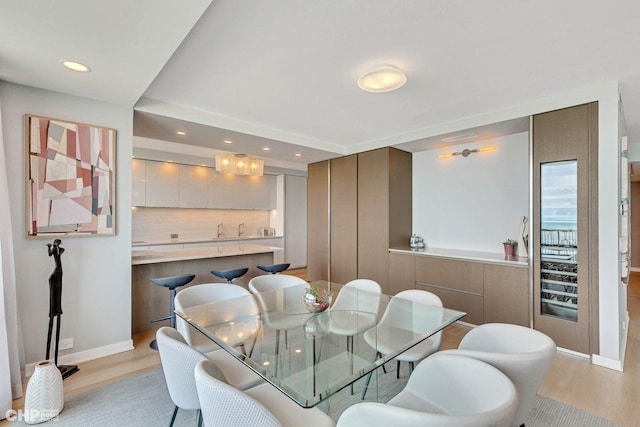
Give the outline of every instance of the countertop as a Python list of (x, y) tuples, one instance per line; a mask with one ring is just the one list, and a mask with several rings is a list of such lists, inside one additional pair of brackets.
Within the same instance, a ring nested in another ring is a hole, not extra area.
[(159, 245), (172, 245), (192, 243), (202, 243), (209, 242), (213, 244), (238, 241), (258, 241), (266, 239), (282, 238), (284, 236), (233, 236), (229, 237), (223, 237), (217, 238), (213, 237), (205, 238), (186, 238), (170, 239), (140, 240), (136, 240), (132, 241), (132, 247)]
[(388, 249), (390, 253), (409, 254), (421, 256), (426, 256), (444, 258), (490, 263), (519, 267), (528, 267), (528, 257), (507, 257), (502, 253), (496, 253), (450, 249), (434, 248), (414, 249), (406, 246), (404, 247), (396, 247)]
[(232, 244), (191, 248), (177, 248), (174, 250), (164, 250), (160, 251), (146, 250), (132, 250), (132, 265), (148, 264), (189, 260), (225, 257), (243, 255), (248, 255), (280, 251), (283, 249), (277, 247), (247, 243)]

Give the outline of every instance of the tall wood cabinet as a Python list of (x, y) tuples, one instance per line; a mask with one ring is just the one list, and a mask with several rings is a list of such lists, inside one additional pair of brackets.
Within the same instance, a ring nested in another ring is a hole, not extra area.
[(330, 273), (331, 281), (338, 283), (346, 283), (358, 277), (358, 163), (358, 155), (351, 155), (331, 160), (330, 169), (330, 210), (329, 214), (330, 222)]
[(591, 103), (533, 116), (532, 136), (533, 140), (533, 232), (532, 240), (533, 276), (533, 317), (534, 327), (553, 338), (559, 347), (587, 354), (598, 352), (598, 254), (597, 187), (598, 103)]
[(330, 161), (323, 161), (308, 165), (307, 174), (307, 276), (308, 280), (329, 280), (329, 191)]
[(330, 280), (341, 284), (356, 278), (368, 278), (377, 281), (385, 292), (389, 292), (389, 258), (388, 249), (393, 246), (406, 245), (411, 234), (412, 187), (412, 154), (388, 147), (309, 165), (308, 174), (308, 271), (308, 280)]

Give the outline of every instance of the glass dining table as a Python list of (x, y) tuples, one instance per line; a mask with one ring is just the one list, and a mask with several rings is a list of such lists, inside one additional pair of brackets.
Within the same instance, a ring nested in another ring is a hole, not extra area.
[[(343, 287), (326, 281), (320, 281), (189, 307), (176, 311), (177, 315), (263, 378), (302, 407), (312, 407), (353, 383), (403, 352), (463, 317), (466, 313), (449, 309), (425, 305), (398, 299), (395, 312), (400, 317), (392, 330), (379, 330), (378, 321), (392, 297), (383, 294), (380, 298), (379, 313), (359, 310), (358, 301), (369, 301), (374, 295), (365, 291), (344, 287), (343, 292), (352, 292), (353, 310), (332, 310), (331, 306), (320, 313), (311, 313), (303, 301), (306, 289), (313, 287), (317, 293), (335, 297)], [(375, 347), (376, 336), (394, 336), (395, 349), (383, 355), (379, 354)], [(346, 319), (356, 334), (348, 337), (332, 326), (344, 323)], [(369, 396), (378, 396), (374, 384)]]

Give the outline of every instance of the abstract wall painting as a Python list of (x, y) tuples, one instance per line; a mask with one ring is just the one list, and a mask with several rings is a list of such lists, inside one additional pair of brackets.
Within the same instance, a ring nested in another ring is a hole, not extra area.
[(26, 237), (77, 236), (115, 235), (115, 130), (101, 127), (35, 116), (26, 115), (26, 148), (27, 152), (26, 177)]

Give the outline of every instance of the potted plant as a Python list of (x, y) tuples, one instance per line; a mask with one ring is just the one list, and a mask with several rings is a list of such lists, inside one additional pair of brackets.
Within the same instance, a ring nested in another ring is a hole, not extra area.
[(518, 244), (516, 240), (510, 239), (506, 239), (503, 243), (505, 255), (507, 257), (511, 257), (515, 256), (516, 252), (517, 244)]

